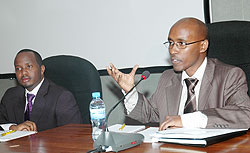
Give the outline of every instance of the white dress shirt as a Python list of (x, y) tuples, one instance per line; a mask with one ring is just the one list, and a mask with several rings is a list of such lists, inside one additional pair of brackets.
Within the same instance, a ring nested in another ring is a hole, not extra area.
[(27, 91), (29, 90), (25, 89), (25, 95), (26, 99), (25, 97), (26, 101), (24, 113), (26, 111), (28, 102), (27, 98), (27, 94), (32, 94), (36, 96), (32, 99), (32, 105), (33, 105), (37, 94), (44, 80), (44, 77), (41, 82), (31, 91)]
[[(179, 110), (178, 114), (179, 116), (180, 114), (183, 126), (183, 127), (196, 128), (205, 128), (207, 124), (207, 120), (208, 120), (206, 115), (201, 113), (202, 112), (198, 111), (192, 113), (183, 114), (184, 110), (185, 103), (187, 99), (187, 89), (186, 84), (184, 81), (185, 78), (190, 78), (186, 73), (184, 70), (182, 73), (182, 84), (183, 88), (182, 89), (182, 93), (181, 97)], [(198, 101), (199, 93), (203, 76), (207, 63), (207, 58), (205, 58), (202, 64), (191, 78), (196, 78), (199, 80), (198, 83), (195, 88), (196, 102), (196, 109), (198, 110)], [(135, 88), (131, 93), (127, 95), (126, 99), (124, 101), (125, 107), (127, 111), (127, 115), (128, 114), (133, 110), (137, 103), (138, 99), (138, 94)]]

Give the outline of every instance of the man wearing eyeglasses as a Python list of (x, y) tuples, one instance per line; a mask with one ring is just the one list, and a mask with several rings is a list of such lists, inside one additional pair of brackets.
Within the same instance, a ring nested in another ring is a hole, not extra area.
[[(168, 37), (168, 41), (164, 43), (168, 49), (171, 56), (171, 60), (173, 65), (173, 69), (164, 71), (159, 81), (156, 91), (149, 100), (145, 96), (135, 90), (130, 93), (125, 101), (125, 106), (130, 117), (143, 123), (156, 122), (160, 122), (160, 126), (159, 130), (163, 130), (167, 128), (186, 127), (211, 128), (250, 128), (250, 100), (247, 92), (248, 90), (245, 73), (239, 68), (225, 64), (216, 59), (207, 58), (208, 38), (208, 31), (206, 25), (198, 19), (192, 18), (184, 18), (175, 23), (170, 30)], [(126, 93), (134, 86), (134, 78), (138, 65), (136, 65), (128, 75), (121, 72), (111, 64), (107, 71), (114, 79), (124, 91)]]

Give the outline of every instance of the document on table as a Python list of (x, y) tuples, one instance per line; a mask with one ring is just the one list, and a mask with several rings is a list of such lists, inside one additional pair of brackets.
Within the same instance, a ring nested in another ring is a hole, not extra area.
[(202, 147), (222, 141), (238, 136), (242, 135), (246, 133), (248, 129), (209, 129), (191, 128), (178, 128), (174, 129), (169, 129), (162, 131), (158, 131), (155, 133), (151, 135), (152, 139), (152, 142), (161, 142), (174, 143), (188, 145), (198, 146)]
[(185, 145), (189, 145), (203, 147), (216, 143), (227, 140), (234, 137), (242, 135), (247, 133), (248, 129), (212, 129), (190, 128), (182, 128), (168, 129), (163, 131), (159, 131), (159, 127), (150, 127), (146, 129), (144, 125), (127, 125), (123, 126), (122, 124), (116, 124), (109, 127), (109, 131), (117, 132), (134, 133), (136, 132), (142, 134), (144, 137), (144, 143), (162, 142), (180, 144)]
[(108, 127), (109, 131), (115, 132), (128, 133), (135, 133), (137, 132), (145, 129), (145, 126), (143, 125), (125, 125), (125, 126), (122, 124), (114, 124), (116, 125), (111, 125), (113, 126)]
[(4, 142), (15, 139), (30, 135), (37, 133), (34, 131), (18, 131), (12, 132), (3, 136), (2, 135), (2, 134), (7, 133), (9, 132), (7, 131), (0, 131), (0, 142)]
[(159, 128), (160, 127), (150, 127), (146, 129), (139, 132), (138, 133), (142, 134), (144, 137), (144, 143), (151, 143), (154, 141), (152, 139), (154, 134), (158, 132)]

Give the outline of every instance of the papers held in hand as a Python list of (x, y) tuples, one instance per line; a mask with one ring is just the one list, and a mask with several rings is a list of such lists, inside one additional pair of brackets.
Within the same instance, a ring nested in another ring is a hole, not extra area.
[(160, 142), (175, 143), (179, 144), (196, 146), (203, 147), (216, 143), (227, 140), (231, 138), (245, 134), (246, 134), (248, 129), (208, 129), (190, 128), (178, 128), (174, 129), (168, 129), (163, 131), (159, 131), (152, 135), (154, 137), (152, 138), (154, 142)]

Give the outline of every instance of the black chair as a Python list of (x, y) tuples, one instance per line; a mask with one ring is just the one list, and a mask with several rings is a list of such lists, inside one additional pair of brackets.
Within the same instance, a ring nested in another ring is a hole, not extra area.
[[(207, 24), (209, 33), (209, 38), (210, 42), (208, 50), (208, 57), (210, 57), (217, 58), (225, 63), (237, 66), (241, 68), (242, 68), (246, 75), (248, 83), (248, 87), (250, 90), (250, 22), (248, 21), (227, 21), (223, 22), (219, 22)], [(250, 93), (249, 91), (248, 94)]]
[(101, 82), (99, 74), (97, 70), (93, 64), (88, 61), (84, 59), (79, 57), (63, 55), (58, 55), (60, 56), (55, 56), (49, 57), (43, 60), (43, 64), (44, 64), (46, 68), (45, 73), (45, 77), (46, 77), (51, 80), (58, 85), (59, 85), (67, 89), (72, 92), (79, 106), (82, 115), (83, 123), (90, 123), (89, 104), (92, 98), (92, 92), (98, 91), (102, 93)]

